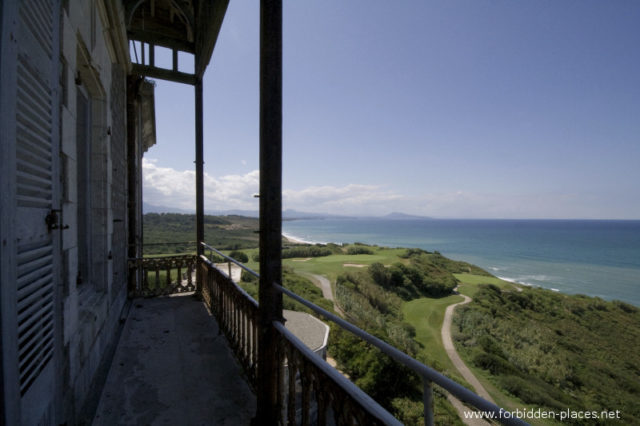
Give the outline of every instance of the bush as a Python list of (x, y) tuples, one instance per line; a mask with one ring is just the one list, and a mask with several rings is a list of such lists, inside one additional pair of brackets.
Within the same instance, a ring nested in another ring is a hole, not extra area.
[(332, 250), (324, 246), (318, 245), (313, 246), (299, 246), (286, 249), (282, 251), (282, 259), (293, 258), (298, 258), (315, 257), (328, 256), (332, 254)]
[(494, 375), (507, 374), (518, 374), (518, 371), (509, 363), (504, 359), (492, 354), (486, 353), (480, 353), (474, 357), (473, 362), (476, 366), (489, 371)]
[(244, 263), (248, 262), (249, 258), (246, 253), (245, 253), (241, 251), (232, 251), (229, 255), (229, 257), (233, 258), (239, 262)]
[(259, 278), (254, 275), (245, 270), (242, 270), (241, 275), (241, 281), (246, 282), (257, 282)]
[(405, 253), (399, 255), (400, 258), (407, 259), (415, 255), (425, 254), (429, 254), (429, 252), (418, 248), (408, 248), (410, 249), (406, 249)]
[(366, 247), (362, 246), (352, 246), (347, 249), (347, 254), (350, 255), (357, 255), (362, 254), (369, 255), (374, 254), (372, 250)]

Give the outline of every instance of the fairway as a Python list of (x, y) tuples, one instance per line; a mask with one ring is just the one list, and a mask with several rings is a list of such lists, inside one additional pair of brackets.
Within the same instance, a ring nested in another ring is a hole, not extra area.
[(398, 257), (406, 251), (406, 249), (388, 248), (379, 248), (366, 246), (373, 251), (373, 254), (359, 254), (355, 255), (341, 254), (334, 254), (329, 256), (315, 257), (307, 260), (301, 261), (301, 259), (284, 259), (283, 264), (290, 267), (295, 271), (312, 273), (326, 276), (333, 285), (338, 275), (351, 269), (343, 265), (347, 264), (358, 265), (367, 265), (377, 262), (387, 265), (398, 262), (407, 263), (407, 261)]
[(423, 298), (417, 299), (404, 303), (402, 307), (402, 312), (404, 316), (404, 320), (410, 324), (415, 328), (416, 332), (415, 340), (422, 345), (422, 352), (426, 355), (428, 359), (435, 361), (445, 374), (458, 376), (458, 372), (454, 367), (446, 353), (443, 347), (441, 335), (441, 331), (446, 307), (454, 303), (462, 302), (463, 298), (458, 295), (453, 295), (441, 298)]
[(506, 281), (496, 277), (479, 275), (466, 273), (457, 273), (453, 274), (460, 283), (459, 288), (459, 292), (472, 298), (474, 297), (478, 290), (478, 285), (483, 284), (493, 284), (504, 290), (512, 288), (520, 289), (520, 285)]

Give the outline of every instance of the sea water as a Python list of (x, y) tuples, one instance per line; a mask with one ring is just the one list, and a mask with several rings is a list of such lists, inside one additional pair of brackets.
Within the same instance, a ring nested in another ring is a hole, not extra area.
[(570, 294), (584, 294), (609, 300), (618, 299), (640, 307), (640, 221), (552, 220), (457, 220), (435, 219), (398, 220), (380, 219), (302, 219), (282, 222), (284, 234), (304, 241), (345, 243), (356, 242), (392, 247), (416, 247), (431, 251), (438, 251), (449, 258), (466, 261), (480, 266), (498, 277), (527, 285), (538, 286)]

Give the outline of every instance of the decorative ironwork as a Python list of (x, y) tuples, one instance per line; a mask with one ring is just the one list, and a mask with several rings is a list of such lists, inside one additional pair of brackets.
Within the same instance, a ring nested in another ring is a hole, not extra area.
[(150, 297), (195, 291), (195, 285), (194, 272), (196, 267), (197, 257), (194, 255), (177, 255), (173, 256), (153, 257), (130, 259), (128, 262), (130, 274), (129, 293), (131, 297)]

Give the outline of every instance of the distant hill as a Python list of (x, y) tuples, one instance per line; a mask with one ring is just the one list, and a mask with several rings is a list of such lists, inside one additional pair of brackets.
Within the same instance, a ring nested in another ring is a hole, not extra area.
[[(383, 216), (340, 215), (327, 213), (305, 212), (292, 209), (287, 209), (282, 212), (282, 216), (284, 220), (307, 219), (352, 219), (356, 218), (365, 219), (413, 220), (423, 219), (432, 219), (429, 217), (414, 215), (398, 212), (393, 212)], [(143, 202), (143, 213), (166, 213), (195, 214), (195, 209), (191, 210), (172, 207), (155, 205)], [(243, 210), (239, 209), (223, 210), (209, 210), (205, 209), (205, 214), (209, 215), (222, 216), (235, 215), (256, 218), (260, 216), (258, 210)]]
[[(166, 213), (146, 213), (143, 217), (145, 254), (195, 252), (196, 226), (195, 214)], [(205, 242), (219, 249), (238, 249), (258, 247), (258, 219), (249, 217), (237, 215), (229, 215), (219, 216), (205, 215), (204, 222)]]
[[(186, 209), (181, 209), (176, 207), (160, 206), (143, 202), (143, 214), (152, 213), (168, 213), (191, 214), (195, 214), (195, 209), (190, 210)], [(259, 216), (258, 210), (243, 210), (239, 209), (223, 210), (205, 210), (205, 215), (224, 216), (242, 216), (255, 218)]]
[(182, 209), (174, 207), (162, 206), (153, 205), (145, 202), (143, 202), (143, 214), (152, 213), (172, 213), (191, 214), (195, 214), (195, 209), (191, 210)]
[(393, 212), (381, 217), (385, 219), (398, 220), (408, 220), (427, 219), (431, 219), (430, 217), (413, 215), (403, 213), (399, 212)]

